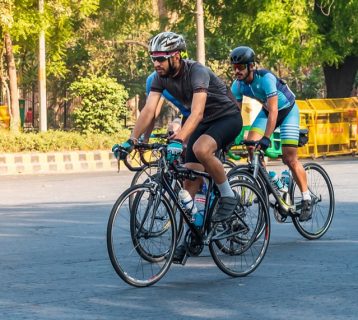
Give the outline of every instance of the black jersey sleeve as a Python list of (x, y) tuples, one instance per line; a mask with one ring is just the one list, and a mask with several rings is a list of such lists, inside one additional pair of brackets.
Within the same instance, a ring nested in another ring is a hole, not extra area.
[(208, 92), (209, 85), (210, 79), (210, 75), (208, 69), (204, 66), (198, 63), (197, 63), (192, 67), (190, 79), (193, 90), (193, 93), (202, 92)]

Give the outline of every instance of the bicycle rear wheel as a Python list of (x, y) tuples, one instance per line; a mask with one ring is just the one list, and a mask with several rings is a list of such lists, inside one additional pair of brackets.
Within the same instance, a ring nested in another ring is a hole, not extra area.
[[(298, 216), (293, 218), (293, 222), (298, 232), (304, 237), (310, 240), (318, 239), (326, 233), (330, 226), (334, 215), (335, 205), (334, 190), (329, 177), (325, 170), (317, 163), (307, 163), (303, 165), (307, 175), (308, 188), (311, 196), (312, 218), (307, 221), (300, 221)], [(294, 180), (290, 192), (291, 198), (297, 209), (300, 208), (302, 199), (301, 192)]]
[[(172, 259), (175, 247), (177, 233), (173, 210), (168, 200), (155, 190), (154, 184), (145, 184), (132, 187), (126, 190), (118, 199), (112, 208), (107, 227), (107, 248), (112, 265), (119, 276), (128, 284), (138, 287), (150, 286), (161, 279), (169, 269)], [(132, 195), (135, 199), (132, 206), (129, 204), (129, 200)]]
[[(256, 269), (262, 261), (266, 253), (268, 247), (270, 235), (270, 220), (268, 210), (263, 197), (259, 189), (253, 184), (247, 181), (241, 180), (229, 181), (233, 190), (240, 196), (240, 200), (236, 209), (230, 219), (216, 225), (212, 224), (210, 228), (213, 235), (210, 242), (209, 247), (210, 252), (217, 266), (225, 273), (234, 277), (240, 277), (248, 275)], [(212, 209), (215, 210), (216, 203)]]

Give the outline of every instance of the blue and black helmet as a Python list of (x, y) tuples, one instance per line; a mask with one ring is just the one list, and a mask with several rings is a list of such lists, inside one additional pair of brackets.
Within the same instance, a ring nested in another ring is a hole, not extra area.
[(255, 62), (255, 52), (250, 47), (244, 46), (240, 46), (236, 48), (231, 51), (230, 56), (230, 62), (233, 64), (247, 64)]

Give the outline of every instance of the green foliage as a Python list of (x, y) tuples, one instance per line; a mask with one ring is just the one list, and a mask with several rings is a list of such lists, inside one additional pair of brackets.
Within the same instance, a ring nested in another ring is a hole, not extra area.
[(322, 85), (324, 82), (324, 78), (323, 71), (321, 67), (315, 67), (313, 68), (304, 68), (306, 69), (300, 68), (290, 73), (288, 77), (287, 76), (287, 81), (291, 89), (295, 94), (297, 99), (304, 100), (302, 99), (320, 98), (324, 98), (324, 91)]
[[(76, 37), (75, 32), (75, 24), (81, 24), (83, 19), (97, 11), (99, 4), (99, 0), (70, 1), (66, 0), (45, 0), (45, 5), (44, 12), (41, 16), (38, 9), (38, 0), (0, 0), (0, 34), (2, 29), (8, 30), (13, 38), (14, 52), (20, 54), (21, 58), (19, 62), (20, 68), (27, 70), (33, 75), (37, 74), (36, 70), (37, 66), (36, 62), (36, 58), (38, 46), (38, 38), (40, 30), (44, 30), (46, 34), (46, 48), (47, 74), (61, 78), (70, 70), (66, 68), (65, 60), (66, 48)], [(27, 74), (24, 79), (29, 82)], [(31, 79), (36, 82), (36, 77)]]
[(80, 106), (75, 109), (73, 113), (74, 121), (77, 129), (83, 133), (106, 133), (110, 134), (114, 133), (120, 129), (119, 119), (127, 114), (126, 101), (128, 94), (123, 85), (117, 83), (115, 79), (110, 78), (106, 76), (98, 77), (93, 75), (87, 78), (82, 78), (78, 81), (73, 83), (70, 88), (70, 96), (73, 98), (80, 98)]
[(311, 16), (313, 21), (317, 26), (319, 34), (323, 37), (321, 46), (317, 50), (317, 58), (323, 63), (330, 65), (334, 65), (338, 66), (347, 56), (358, 56), (358, 18), (358, 1), (354, 0), (340, 1), (316, 0), (314, 10)]
[(0, 152), (4, 153), (25, 152), (51, 152), (55, 151), (98, 150), (110, 150), (113, 144), (117, 142), (125, 141), (128, 137), (130, 133), (127, 129), (122, 129), (114, 135), (98, 134), (99, 133), (82, 135), (80, 133), (59, 131), (50, 131), (42, 133), (26, 133), (12, 134), (5, 130), (0, 130)]

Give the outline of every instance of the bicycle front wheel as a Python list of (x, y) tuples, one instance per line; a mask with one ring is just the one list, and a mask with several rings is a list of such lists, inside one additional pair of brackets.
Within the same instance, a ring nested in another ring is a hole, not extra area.
[[(160, 280), (169, 269), (172, 259), (175, 247), (177, 233), (173, 210), (169, 202), (160, 192), (156, 192), (154, 184), (145, 184), (132, 187), (126, 190), (118, 199), (112, 208), (107, 227), (107, 248), (112, 265), (119, 276), (128, 284), (138, 287), (144, 287), (149, 286)], [(135, 199), (132, 205), (129, 203), (131, 196)]]
[(220, 269), (227, 274), (234, 277), (245, 276), (254, 271), (262, 261), (266, 253), (268, 247), (270, 235), (270, 222), (269, 213), (264, 199), (259, 189), (253, 184), (243, 180), (234, 180), (230, 182), (232, 189), (239, 195), (240, 200), (231, 218), (221, 223), (215, 225), (211, 224), (211, 231), (213, 235), (209, 245), (210, 252), (215, 262)]
[[(308, 190), (309, 190), (311, 196), (312, 218), (306, 221), (300, 221), (298, 216), (293, 218), (293, 222), (298, 232), (304, 237), (310, 240), (318, 239), (326, 233), (330, 226), (334, 215), (335, 205), (334, 190), (329, 177), (325, 170), (317, 163), (307, 163), (303, 165), (307, 175)], [(297, 209), (300, 208), (302, 199), (301, 192), (296, 183), (293, 182), (290, 192), (291, 198)]]

